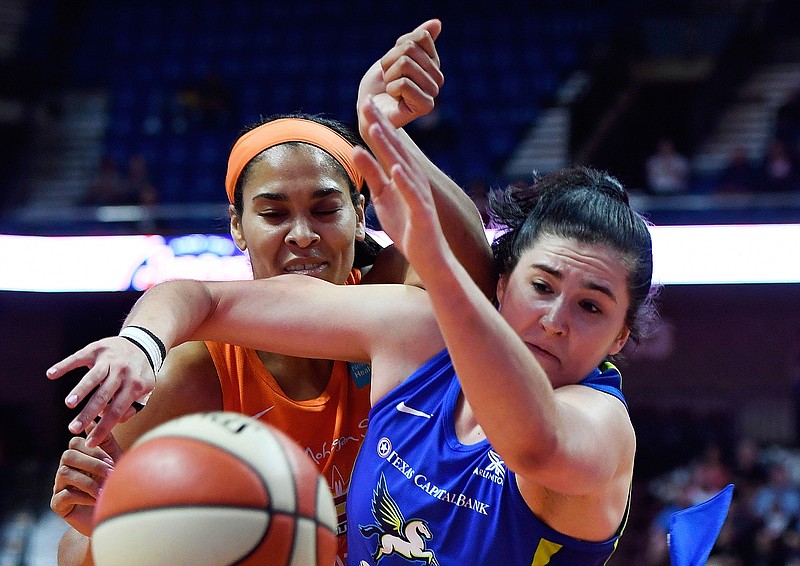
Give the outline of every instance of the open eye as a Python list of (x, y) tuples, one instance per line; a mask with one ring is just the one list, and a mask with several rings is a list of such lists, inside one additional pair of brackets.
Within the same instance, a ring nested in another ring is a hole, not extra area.
[(581, 308), (588, 312), (592, 314), (600, 314), (604, 311), (593, 301), (581, 301), (580, 304)]
[(551, 288), (546, 282), (539, 280), (534, 280), (531, 284), (537, 293), (543, 294), (551, 292)]

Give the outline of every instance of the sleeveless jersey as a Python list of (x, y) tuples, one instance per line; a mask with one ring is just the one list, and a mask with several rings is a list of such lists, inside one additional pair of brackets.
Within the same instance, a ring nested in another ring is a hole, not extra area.
[[(600, 543), (581, 541), (557, 532), (538, 519), (523, 500), (513, 474), (486, 440), (470, 445), (462, 445), (456, 438), (454, 413), (460, 388), (448, 351), (444, 350), (417, 370), (403, 383), (375, 404), (370, 413), (370, 425), (353, 473), (353, 485), (359, 486), (348, 498), (348, 531), (349, 563), (353, 566), (405, 566), (424, 563), (444, 565), (469, 564), (491, 564), (535, 566), (563, 566), (604, 565), (614, 550), (620, 534)], [(623, 401), (620, 374), (611, 364), (604, 364), (581, 383), (609, 393)]]
[[(296, 441), (317, 465), (319, 470), (330, 486), (336, 507), (340, 545), (339, 560), (343, 565), (346, 555), (346, 531), (347, 527), (345, 503), (347, 497), (353, 465), (366, 431), (367, 419), (370, 408), (368, 377), (363, 376), (365, 365), (334, 362), (331, 378), (324, 392), (317, 398), (304, 401), (294, 401), (285, 395), (272, 375), (264, 366), (255, 350), (214, 342), (206, 342), (219, 376), (223, 399), (223, 409), (252, 416), (283, 431)], [(360, 282), (360, 272), (355, 269), (347, 283)]]

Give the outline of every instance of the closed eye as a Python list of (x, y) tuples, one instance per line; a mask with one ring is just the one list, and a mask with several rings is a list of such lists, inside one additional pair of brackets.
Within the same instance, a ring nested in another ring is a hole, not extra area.
[(280, 219), (284, 218), (289, 214), (285, 211), (277, 210), (266, 210), (258, 212), (259, 216), (270, 219)]

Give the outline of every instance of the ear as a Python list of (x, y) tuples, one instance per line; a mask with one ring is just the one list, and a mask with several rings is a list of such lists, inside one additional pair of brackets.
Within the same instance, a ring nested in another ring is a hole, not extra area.
[(611, 348), (607, 355), (612, 355), (616, 354), (622, 350), (628, 339), (630, 335), (630, 329), (626, 326), (614, 340)]
[(233, 205), (230, 205), (228, 210), (230, 219), (230, 232), (234, 242), (239, 250), (244, 251), (248, 248), (246, 242), (243, 232), (241, 217), (237, 213)]
[(501, 310), (502, 305), (508, 282), (508, 278), (507, 275), (503, 274), (498, 279), (496, 287), (496, 296), (497, 300), (498, 310)]
[(364, 195), (359, 195), (358, 203), (355, 207), (357, 222), (355, 236), (356, 241), (363, 241), (366, 237), (365, 201)]

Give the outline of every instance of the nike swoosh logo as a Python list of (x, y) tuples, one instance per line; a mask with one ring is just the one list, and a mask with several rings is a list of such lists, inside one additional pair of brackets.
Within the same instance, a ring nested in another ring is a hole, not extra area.
[(416, 416), (422, 417), (430, 419), (433, 415), (418, 410), (407, 406), (403, 400), (396, 405), (396, 409), (400, 412)]
[(274, 408), (274, 405), (273, 405), (256, 414), (252, 415), (251, 419), (258, 419), (265, 414)]

